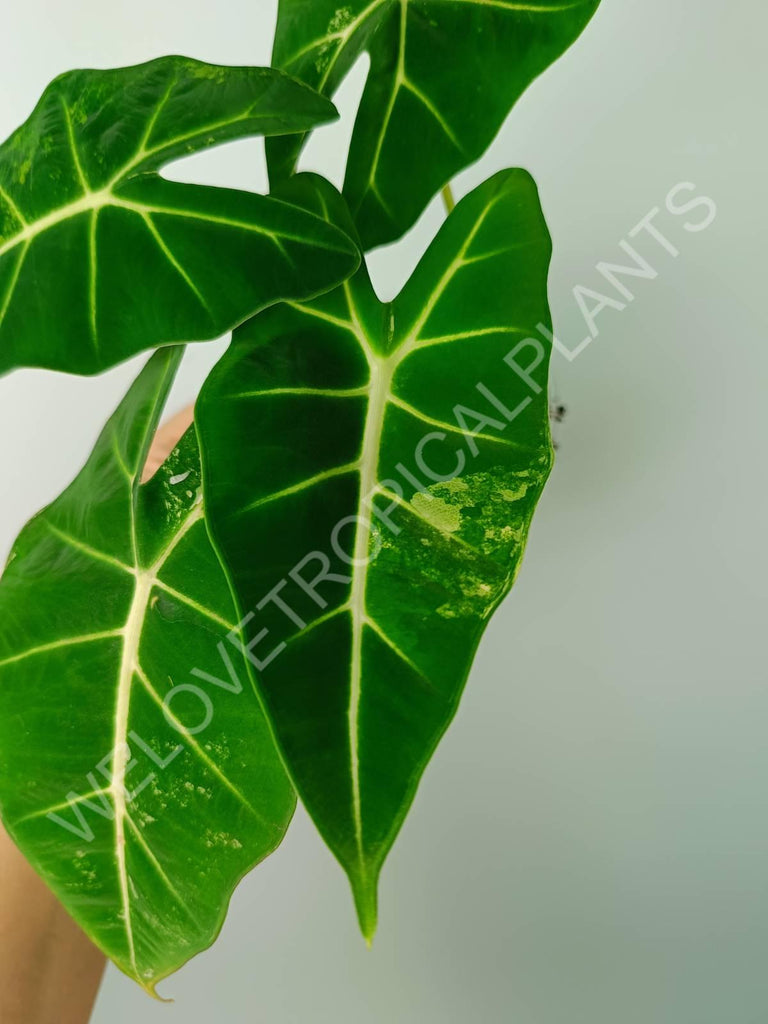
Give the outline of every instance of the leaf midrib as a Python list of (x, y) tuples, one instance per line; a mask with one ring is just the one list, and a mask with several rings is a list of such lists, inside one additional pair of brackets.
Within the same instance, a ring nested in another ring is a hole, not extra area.
[(125, 821), (128, 813), (125, 784), (126, 767), (128, 762), (128, 749), (127, 745), (132, 687), (138, 664), (138, 657), (148, 604), (153, 586), (150, 574), (142, 573), (136, 576), (134, 594), (125, 629), (116, 703), (113, 755), (110, 790), (115, 812), (115, 852), (118, 869), (118, 878), (131, 966), (138, 976), (138, 970), (131, 916), (131, 904), (126, 855)]
[[(357, 309), (350, 281), (344, 282), (343, 288), (350, 321), (339, 318), (300, 303), (289, 303), (301, 313), (329, 321), (353, 334), (369, 367), (368, 388), (347, 390), (347, 396), (367, 393), (368, 399), (360, 454), (356, 463), (333, 471), (335, 475), (348, 469), (359, 474), (359, 488), (355, 520), (356, 526), (353, 552), (352, 583), (347, 607), (352, 619), (352, 644), (350, 668), (350, 691), (348, 709), (348, 729), (353, 820), (359, 872), (363, 881), (368, 876), (364, 845), (360, 776), (359, 715), (362, 692), (362, 641), (366, 624), (378, 631), (371, 623), (366, 608), (366, 599), (371, 531), (366, 524), (370, 509), (367, 503), (380, 487), (378, 479), (379, 457), (387, 410), (390, 405), (405, 406), (392, 389), (395, 375), (404, 361), (425, 344), (442, 343), (443, 339), (422, 339), (421, 333), (455, 275), (470, 261), (466, 255), (488, 216), (501, 197), (497, 195), (490, 200), (479, 214), (423, 306), (419, 315), (393, 350), (381, 354), (367, 333)], [(421, 415), (431, 425), (463, 433), (458, 427)], [(390, 310), (393, 317), (397, 299)]]
[(363, 840), (359, 761), (359, 735), (358, 722), (362, 683), (362, 644), (364, 628), (367, 622), (366, 601), (370, 533), (365, 524), (365, 499), (374, 493), (377, 485), (379, 457), (387, 407), (390, 399), (392, 379), (398, 364), (397, 360), (377, 358), (364, 340), (365, 335), (351, 296), (351, 291), (347, 289), (348, 303), (358, 337), (369, 364), (371, 377), (359, 468), (359, 487), (353, 560), (352, 583), (349, 602), (352, 621), (352, 645), (350, 675), (350, 696), (348, 712), (354, 824), (360, 873), (365, 876), (366, 868)]
[(115, 723), (110, 792), (115, 810), (115, 854), (118, 867), (118, 880), (131, 965), (138, 976), (138, 970), (131, 917), (131, 901), (127, 868), (125, 823), (128, 818), (125, 779), (129, 750), (127, 742), (130, 722), (131, 698), (134, 680), (140, 671), (139, 652), (151, 596), (162, 569), (183, 538), (203, 518), (202, 505), (197, 505), (189, 514), (150, 568), (141, 569), (138, 565), (135, 510), (132, 506), (132, 530), (136, 568), (125, 567), (135, 576), (134, 592), (123, 634), (123, 643), (115, 707)]

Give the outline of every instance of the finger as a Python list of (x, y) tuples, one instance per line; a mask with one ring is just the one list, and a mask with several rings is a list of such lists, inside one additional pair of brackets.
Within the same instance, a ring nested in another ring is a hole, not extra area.
[(166, 423), (159, 429), (151, 447), (142, 478), (142, 482), (149, 480), (165, 461), (193, 421), (194, 406), (189, 406)]

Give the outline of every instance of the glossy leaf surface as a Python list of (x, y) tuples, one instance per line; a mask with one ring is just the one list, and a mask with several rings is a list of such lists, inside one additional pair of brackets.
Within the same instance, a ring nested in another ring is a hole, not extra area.
[[(500, 172), (457, 205), (402, 293), (388, 306), (378, 301), (364, 268), (347, 284), (311, 304), (283, 304), (264, 313), (236, 332), (232, 346), (203, 389), (198, 414), (210, 532), (230, 571), (247, 627), (249, 653), (287, 765), (310, 814), (352, 881), (363, 932), (369, 938), (375, 929), (377, 878), (426, 765), (453, 716), (487, 618), (508, 591), (520, 564), (532, 515), (552, 463), (546, 392), (549, 347), (536, 339), (538, 324), (549, 325), (546, 288), (550, 243), (533, 182), (524, 171)], [(339, 195), (319, 179), (301, 174), (289, 184), (293, 198), (311, 193), (336, 220), (345, 218)]]
[(148, 989), (214, 940), (221, 926), (229, 897), (240, 878), (279, 844), (294, 810), (294, 795), (238, 650), (223, 641), (236, 618), (229, 586), (208, 538), (201, 503), (199, 460), (194, 432), (189, 432), (150, 483), (137, 483), (181, 352), (166, 348), (152, 358), (99, 440), (88, 463), (69, 489), (26, 527), (16, 542), (0, 586), (0, 804), (4, 821), (14, 840), (82, 928), (122, 970)]
[[(416, 221), (430, 200), (456, 173), (479, 158), (491, 142), (514, 104), (533, 79), (570, 47), (597, 8), (599, 0), (529, 0), (519, 3), (502, 0), (351, 0), (343, 5), (336, 0), (281, 0), (273, 63), (330, 97), (362, 52), (370, 53), (370, 71), (353, 134), (344, 190), (366, 249), (398, 238)], [(291, 172), (303, 141), (299, 136), (267, 142), (274, 178)]]
[(37, 366), (85, 374), (95, 373), (145, 349), (175, 342), (215, 338), (278, 299), (313, 295), (338, 283), (356, 267), (357, 256), (348, 239), (313, 217), (262, 195), (171, 182), (157, 173), (172, 160), (225, 141), (250, 136), (303, 130), (336, 116), (330, 102), (273, 69), (221, 67), (179, 57), (165, 57), (137, 67), (105, 71), (74, 71), (57, 78), (46, 90), (29, 120), (0, 147), (0, 373), (21, 366)]

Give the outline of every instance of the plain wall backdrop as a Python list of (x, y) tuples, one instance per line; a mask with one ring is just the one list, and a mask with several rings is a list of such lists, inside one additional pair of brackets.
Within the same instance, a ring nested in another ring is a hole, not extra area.
[[(301, 810), (281, 850), (242, 883), (218, 944), (160, 987), (176, 1003), (159, 1005), (110, 968), (95, 1014), (95, 1024), (226, 1022), (230, 1024), (755, 1024), (768, 1020), (768, 693), (765, 683), (766, 491), (765, 120), (767, 7), (756, 0), (605, 0), (578, 44), (528, 90), (484, 159), (455, 182), (460, 195), (503, 166), (524, 165), (536, 178), (554, 241), (551, 293), (557, 336), (571, 349), (587, 334), (573, 287), (602, 289), (597, 262), (627, 262), (619, 243), (652, 208), (676, 258), (644, 231), (632, 241), (658, 272), (656, 279), (629, 281), (635, 301), (599, 314), (599, 336), (574, 360), (554, 356), (556, 396), (568, 406), (556, 469), (542, 501), (519, 582), (488, 628), (460, 712), (428, 771), (383, 877), (380, 931), (371, 953), (359, 937), (345, 879)], [(68, 68), (120, 66), (173, 52), (230, 64), (268, 64), (277, 0), (25, 0), (5, 5), (0, 43), (0, 136), (5, 137), (27, 116), (48, 80)], [(70, 481), (142, 359), (92, 381), (29, 370), (0, 379), (0, 559), (25, 521)], [(263, 149), (251, 141), (204, 154), (173, 171), (189, 180), (264, 188)], [(444, 216), (437, 201), (398, 248), (372, 258), (377, 287), (384, 296), (395, 294)], [(343, 151), (365, 68), (360, 65), (339, 99), (346, 121), (317, 134), (306, 163), (341, 182)], [(716, 202), (718, 216), (705, 231), (687, 231), (707, 210), (674, 217), (664, 206), (669, 191), (685, 181)], [(169, 411), (192, 400), (205, 373), (223, 350), (222, 342), (190, 350)]]

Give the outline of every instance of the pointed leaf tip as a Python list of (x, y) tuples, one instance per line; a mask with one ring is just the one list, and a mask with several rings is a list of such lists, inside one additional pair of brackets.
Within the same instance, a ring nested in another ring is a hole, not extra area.
[(371, 949), (378, 925), (378, 876), (372, 880), (368, 877), (362, 880), (350, 873), (349, 877), (352, 890), (360, 928), (368, 949)]

